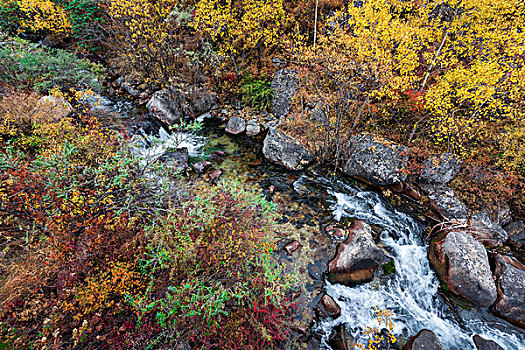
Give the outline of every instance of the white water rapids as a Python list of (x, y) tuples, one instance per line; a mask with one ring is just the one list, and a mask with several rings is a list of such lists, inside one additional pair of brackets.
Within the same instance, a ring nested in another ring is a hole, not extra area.
[(381, 198), (377, 193), (359, 190), (345, 185), (344, 193), (331, 191), (336, 200), (330, 206), (337, 221), (344, 217), (353, 217), (384, 228), (381, 239), (382, 244), (387, 247), (395, 261), (396, 272), (385, 281), (375, 281), (352, 288), (327, 282), (327, 293), (337, 301), (342, 311), (340, 317), (334, 320), (323, 320), (318, 326), (324, 333), (323, 346), (328, 349), (327, 341), (333, 327), (345, 322), (347, 330), (362, 343), (367, 344), (359, 335), (367, 326), (380, 328), (371, 308), (377, 306), (394, 312), (392, 319), (394, 326), (393, 332), (397, 336), (401, 335), (405, 337), (415, 335), (422, 329), (429, 329), (435, 333), (446, 349), (476, 349), (471, 337), (475, 334), (495, 341), (507, 350), (525, 350), (525, 336), (513, 331), (509, 325), (494, 318), (490, 319), (491, 323), (481, 319), (480, 315), (470, 311), (462, 311), (462, 326), (452, 317), (447, 317), (447, 306), (438, 294), (439, 282), (429, 264), (427, 257), (427, 245), (420, 240), (423, 228), (413, 219), (407, 215), (394, 209)]

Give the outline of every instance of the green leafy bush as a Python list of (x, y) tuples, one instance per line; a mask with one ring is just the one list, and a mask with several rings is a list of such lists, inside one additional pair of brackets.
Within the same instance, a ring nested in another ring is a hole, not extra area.
[(102, 67), (87, 60), (78, 58), (72, 53), (63, 50), (42, 48), (21, 39), (14, 39), (4, 36), (0, 41), (2, 41), (0, 48), (0, 81), (13, 86), (19, 89), (27, 88), (39, 91), (46, 91), (55, 86), (63, 88), (80, 87), (86, 88), (90, 87), (95, 89), (99, 88), (98, 77), (102, 71)]
[(243, 94), (242, 101), (246, 104), (254, 108), (258, 111), (262, 111), (267, 109), (270, 105), (272, 93), (270, 82), (264, 79), (259, 79), (255, 77), (251, 74), (247, 73), (241, 81), (240, 84), (241, 90)]
[(20, 24), (21, 12), (19, 7), (15, 0), (0, 0), (0, 32), (3, 31), (10, 34), (14, 34), (18, 31)]
[(175, 209), (147, 234), (149, 241), (147, 259), (142, 260), (143, 273), (152, 278), (149, 288), (142, 298), (128, 299), (141, 315), (142, 320), (155, 318), (162, 330), (157, 341), (173, 347), (184, 342), (197, 349), (257, 349), (274, 346), (286, 337), (289, 306), (284, 295), (290, 282), (283, 277), (282, 268), (271, 257), (273, 246), (269, 236), (272, 231), (272, 206), (261, 196), (233, 187), (223, 185), (196, 196), (193, 202), (187, 202)]

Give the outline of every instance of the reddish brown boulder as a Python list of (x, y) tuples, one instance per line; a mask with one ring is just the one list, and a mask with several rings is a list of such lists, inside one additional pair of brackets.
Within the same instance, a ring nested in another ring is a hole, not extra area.
[(495, 272), (498, 298), (492, 308), (492, 311), (499, 316), (520, 327), (525, 328), (525, 266), (512, 257), (496, 254), (495, 257), (496, 267)]
[(497, 294), (495, 285), (490, 268), (487, 253), (483, 245), (467, 233), (463, 231), (448, 231), (443, 239), (437, 239), (431, 242), (428, 252), (428, 258), (439, 278), (444, 281), (452, 292), (464, 298), (481, 307), (490, 307), (496, 299)]
[(328, 267), (328, 279), (333, 283), (339, 283), (347, 285), (354, 285), (360, 283), (372, 281), (374, 272), (379, 266), (385, 262), (385, 255), (382, 249), (377, 246), (372, 238), (371, 227), (363, 221), (357, 220), (349, 228), (348, 238), (342, 243), (338, 245), (335, 258), (330, 261)]
[(339, 317), (341, 313), (341, 309), (339, 305), (337, 303), (330, 295), (326, 294), (324, 294), (321, 298), (319, 302), (319, 305), (322, 312), (327, 316), (335, 318)]

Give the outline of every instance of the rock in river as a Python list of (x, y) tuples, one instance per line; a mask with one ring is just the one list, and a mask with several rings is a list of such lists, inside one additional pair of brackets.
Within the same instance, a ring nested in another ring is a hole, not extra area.
[(168, 124), (173, 125), (185, 115), (189, 115), (195, 117), (211, 110), (216, 104), (216, 98), (205, 89), (195, 86), (191, 86), (183, 90), (179, 90), (172, 88), (168, 88), (155, 92), (147, 104), (147, 108), (159, 119)]
[(416, 335), (410, 338), (406, 345), (404, 349), (407, 350), (445, 350), (436, 335), (431, 331), (423, 329)]
[(525, 329), (525, 266), (512, 257), (496, 254), (495, 257), (496, 266), (495, 273), (497, 280), (497, 289), (498, 297), (491, 310), (499, 316)]
[(235, 135), (239, 134), (245, 131), (246, 127), (246, 123), (244, 119), (240, 117), (235, 116), (230, 118), (226, 126), (225, 131), (228, 133)]
[(481, 307), (488, 307), (493, 304), (497, 297), (496, 286), (490, 269), (487, 252), (481, 243), (464, 231), (445, 231), (446, 235), (442, 240), (437, 239), (431, 242), (428, 252), (428, 257), (436, 272), (439, 278), (445, 282), (450, 290), (454, 293), (461, 296), (475, 304)]
[(354, 285), (360, 283), (372, 281), (374, 272), (379, 266), (385, 262), (385, 255), (382, 249), (377, 246), (374, 241), (371, 234), (372, 230), (368, 224), (360, 220), (356, 220), (350, 227), (348, 237), (346, 241), (338, 245), (335, 258), (329, 262), (328, 269), (328, 279), (333, 283), (339, 283), (347, 285)]

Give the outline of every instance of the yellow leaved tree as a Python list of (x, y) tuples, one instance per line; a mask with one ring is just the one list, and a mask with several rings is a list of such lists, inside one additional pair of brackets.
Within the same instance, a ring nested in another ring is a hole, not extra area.
[(236, 66), (235, 57), (255, 49), (259, 50), (284, 47), (285, 41), (282, 35), (289, 21), (283, 6), (283, 0), (199, 0), (196, 5), (193, 26), (196, 30), (209, 35), (217, 47), (218, 54), (224, 58), (230, 56)]
[[(397, 101), (408, 94), (418, 100), (418, 116), (408, 120), (397, 114), (396, 120), (412, 125), (407, 128), (406, 140), (412, 139), (416, 130), (424, 131), (426, 136), (430, 136), (436, 145), (469, 157), (486, 152), (487, 147), (494, 150), (500, 147), (496, 141), (502, 139), (502, 125), (519, 125), (523, 118), (523, 108), (521, 102), (525, 96), (524, 60), (525, 56), (525, 2), (518, 0), (453, 0), (446, 2), (429, 0), (417, 1), (385, 0), (368, 0), (358, 4), (351, 3), (334, 13), (327, 14), (316, 45), (296, 46), (296, 56), (308, 73), (324, 72), (323, 78), (316, 81), (316, 89), (329, 95), (344, 86), (353, 106), (348, 116), (354, 126), (367, 111), (367, 118), (378, 117), (371, 106), (391, 101)], [(514, 143), (506, 141), (506, 153)]]

